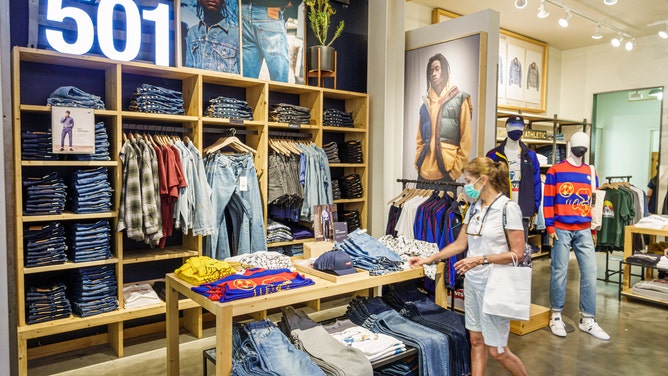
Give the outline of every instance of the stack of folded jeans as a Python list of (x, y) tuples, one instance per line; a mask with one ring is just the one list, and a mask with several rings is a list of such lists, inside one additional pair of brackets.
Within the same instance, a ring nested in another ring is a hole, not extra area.
[(136, 88), (133, 98), (130, 103), (129, 110), (148, 113), (171, 114), (184, 114), (183, 100), (181, 92), (147, 84), (143, 84)]
[(361, 142), (358, 140), (350, 140), (343, 143), (340, 152), (340, 158), (343, 163), (363, 163), (363, 159)]
[(393, 309), (379, 297), (371, 298), (356, 297), (349, 305), (346, 315), (351, 321), (358, 325), (368, 329), (375, 333), (382, 333), (401, 340), (406, 344), (418, 349), (420, 375), (450, 375), (449, 371), (450, 367), (449, 348), (452, 344), (448, 344), (448, 338), (442, 333), (412, 321), (403, 316)]
[(31, 286), (28, 290), (26, 298), (27, 312), (27, 324), (33, 324), (70, 317), (72, 312), (71, 307), (66, 295), (66, 285), (60, 281), (49, 286), (41, 287)]
[(339, 221), (346, 221), (348, 230), (349, 233), (361, 227), (361, 223), (360, 214), (358, 210), (344, 210), (340, 215)]
[(48, 215), (61, 214), (65, 208), (66, 194), (66, 187), (62, 178), (58, 177), (57, 172), (53, 172), (41, 178), (27, 177), (23, 179), (23, 186), (27, 188), (26, 201), (26, 207), (24, 211), (24, 215)]
[(111, 248), (110, 244), (111, 236), (111, 230), (109, 221), (105, 219), (92, 223), (74, 223), (68, 229), (68, 236), (67, 241), (69, 258), (74, 262), (84, 262), (107, 259), (111, 257)]
[(82, 268), (76, 270), (68, 287), (68, 296), (72, 305), (72, 311), (81, 317), (86, 317), (112, 311), (118, 309), (117, 288), (117, 280), (113, 264), (105, 266)]
[(68, 202), (72, 211), (78, 214), (108, 212), (111, 208), (111, 203), (112, 189), (108, 179), (107, 167), (98, 167), (98, 168), (87, 170), (77, 170), (73, 172), (71, 179), (71, 190), (68, 198)]
[(110, 144), (104, 122), (99, 122), (95, 124), (95, 154), (76, 154), (76, 159), (82, 161), (106, 161), (110, 160), (110, 156), (109, 149)]
[(329, 164), (330, 163), (340, 163), (338, 144), (335, 142), (330, 142), (322, 146), (324, 151), (327, 156)]
[(357, 198), (361, 198), (363, 194), (362, 186), (359, 174), (351, 174), (343, 177), (339, 179), (339, 185), (342, 193), (341, 197), (348, 199)]
[(287, 123), (292, 124), (310, 124), (310, 112), (309, 108), (300, 106), (283, 103), (279, 103), (281, 104), (271, 105), (270, 118), (271, 116), (272, 121)]
[(267, 243), (282, 242), (292, 241), (293, 237), (289, 227), (279, 222), (269, 219), (268, 218), (267, 233)]
[(23, 160), (57, 160), (59, 155), (52, 153), (52, 136), (51, 132), (28, 131), (24, 131), (21, 133), (22, 145), (22, 152), (21, 156)]
[(246, 101), (228, 97), (220, 96), (209, 99), (209, 105), (205, 112), (207, 116), (217, 118), (240, 119), (253, 120), (252, 108), (248, 104)]
[(339, 184), (339, 181), (335, 179), (333, 179), (331, 183), (332, 183), (332, 192), (333, 200), (336, 200), (341, 199), (341, 192)]
[(62, 86), (53, 91), (47, 99), (47, 103), (52, 106), (74, 107), (100, 109), (105, 109), (105, 105), (99, 96), (87, 93), (76, 87), (72, 86)]
[(67, 261), (66, 252), (65, 231), (63, 225), (57, 222), (52, 222), (43, 226), (35, 225), (31, 225), (24, 230), (24, 243), (25, 251), (24, 258), (26, 267), (31, 267), (57, 264), (61, 264)]
[(323, 125), (327, 126), (348, 127), (354, 127), (353, 119), (353, 115), (351, 112), (347, 112), (332, 108), (328, 108), (323, 111)]
[(334, 243), (334, 249), (343, 250), (351, 256), (354, 266), (369, 271), (369, 275), (381, 275), (402, 270), (402, 266), (403, 262), (401, 257), (374, 238), (366, 233), (366, 230), (356, 229), (348, 234), (347, 238), (341, 243), (337, 242)]

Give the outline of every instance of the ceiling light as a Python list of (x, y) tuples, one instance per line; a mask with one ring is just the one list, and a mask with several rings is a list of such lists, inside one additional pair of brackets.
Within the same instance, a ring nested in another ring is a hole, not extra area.
[(561, 27), (567, 28), (569, 24), (569, 21), (572, 16), (570, 10), (567, 10), (565, 17), (561, 18), (558, 22)]
[(595, 33), (592, 36), (592, 38), (597, 40), (602, 38), (603, 36), (601, 32), (601, 26), (602, 25), (598, 24), (595, 29)]
[(661, 29), (658, 33), (658, 36), (663, 39), (668, 39), (668, 25), (666, 25), (666, 29), (662, 30)]
[(614, 37), (611, 41), (612, 46), (617, 47), (619, 47), (621, 44), (623, 40), (623, 38), (621, 35), (617, 35), (619, 36)]
[(615, 5), (617, 2), (617, 0), (604, 0), (604, 4), (607, 5)]
[(540, 5), (538, 11), (537, 17), (543, 19), (548, 17), (549, 16), (549, 12), (546, 9), (545, 0), (542, 0)]
[(663, 90), (660, 88), (653, 88), (655, 89), (651, 89), (648, 94), (649, 96), (654, 97), (659, 100), (662, 100), (663, 98)]
[(630, 40), (626, 42), (625, 47), (626, 51), (632, 51), (634, 49), (635, 45), (635, 44), (633, 40)]
[(515, 7), (519, 9), (522, 9), (526, 7), (528, 2), (527, 0), (515, 0)]

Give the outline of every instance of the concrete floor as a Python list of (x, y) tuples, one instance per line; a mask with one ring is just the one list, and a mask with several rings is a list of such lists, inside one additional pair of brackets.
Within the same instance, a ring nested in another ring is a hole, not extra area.
[[(565, 338), (556, 337), (546, 328), (521, 336), (510, 334), (509, 347), (523, 360), (530, 375), (665, 375), (668, 368), (668, 306), (660, 306), (633, 300), (617, 300), (618, 285), (599, 281), (597, 288), (598, 323), (611, 335), (611, 341), (601, 341), (577, 329), (578, 311), (578, 273), (577, 262), (572, 255), (569, 270), (567, 300), (563, 315), (565, 323), (575, 327)], [(164, 335), (126, 342), (124, 358), (116, 358), (107, 346), (94, 347), (83, 352), (76, 352), (29, 361), (29, 372), (31, 376), (52, 375), (137, 375), (148, 376), (165, 374), (166, 353)], [(198, 340), (187, 334), (181, 334), (181, 375), (202, 376), (202, 350), (215, 346), (214, 329), (209, 327), (204, 330), (204, 338)], [(549, 307), (549, 289), (550, 259), (545, 258), (534, 260), (533, 303)], [(499, 364), (490, 358), (486, 375), (502, 375), (506, 374)], [(604, 275), (605, 255), (598, 253), (599, 277)], [(610, 260), (619, 260), (621, 253), (614, 253)], [(213, 367), (209, 365), (209, 375), (213, 374)], [(619, 262), (615, 261), (610, 264), (617, 266)]]

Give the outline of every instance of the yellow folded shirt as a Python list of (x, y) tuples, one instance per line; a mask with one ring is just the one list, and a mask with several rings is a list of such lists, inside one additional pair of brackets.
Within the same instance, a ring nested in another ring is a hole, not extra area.
[(181, 279), (191, 284), (199, 286), (204, 283), (216, 281), (217, 280), (236, 273), (236, 270), (229, 265), (226, 261), (217, 260), (206, 256), (197, 256), (189, 258), (180, 268), (175, 270), (175, 275)]

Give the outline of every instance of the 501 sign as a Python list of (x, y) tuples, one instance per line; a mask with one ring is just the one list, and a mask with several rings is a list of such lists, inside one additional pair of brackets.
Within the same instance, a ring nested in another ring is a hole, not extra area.
[[(88, 13), (83, 9), (73, 6), (63, 6), (63, 0), (47, 0), (46, 19), (51, 22), (63, 23), (68, 18), (75, 23), (74, 40), (66, 40), (63, 30), (46, 27), (46, 38), (49, 45), (57, 51), (77, 55), (82, 55), (91, 51), (96, 35), (101, 52), (110, 59), (121, 61), (131, 61), (137, 58), (140, 52), (142, 36), (142, 21), (154, 22), (155, 32), (153, 36), (155, 52), (155, 65), (168, 66), (170, 58), (169, 39), (169, 4), (160, 3), (153, 9), (140, 10), (134, 0), (99, 0), (97, 7), (97, 25)], [(123, 49), (118, 49), (114, 42), (114, 11), (119, 8), (123, 9), (125, 16), (125, 44)]]

